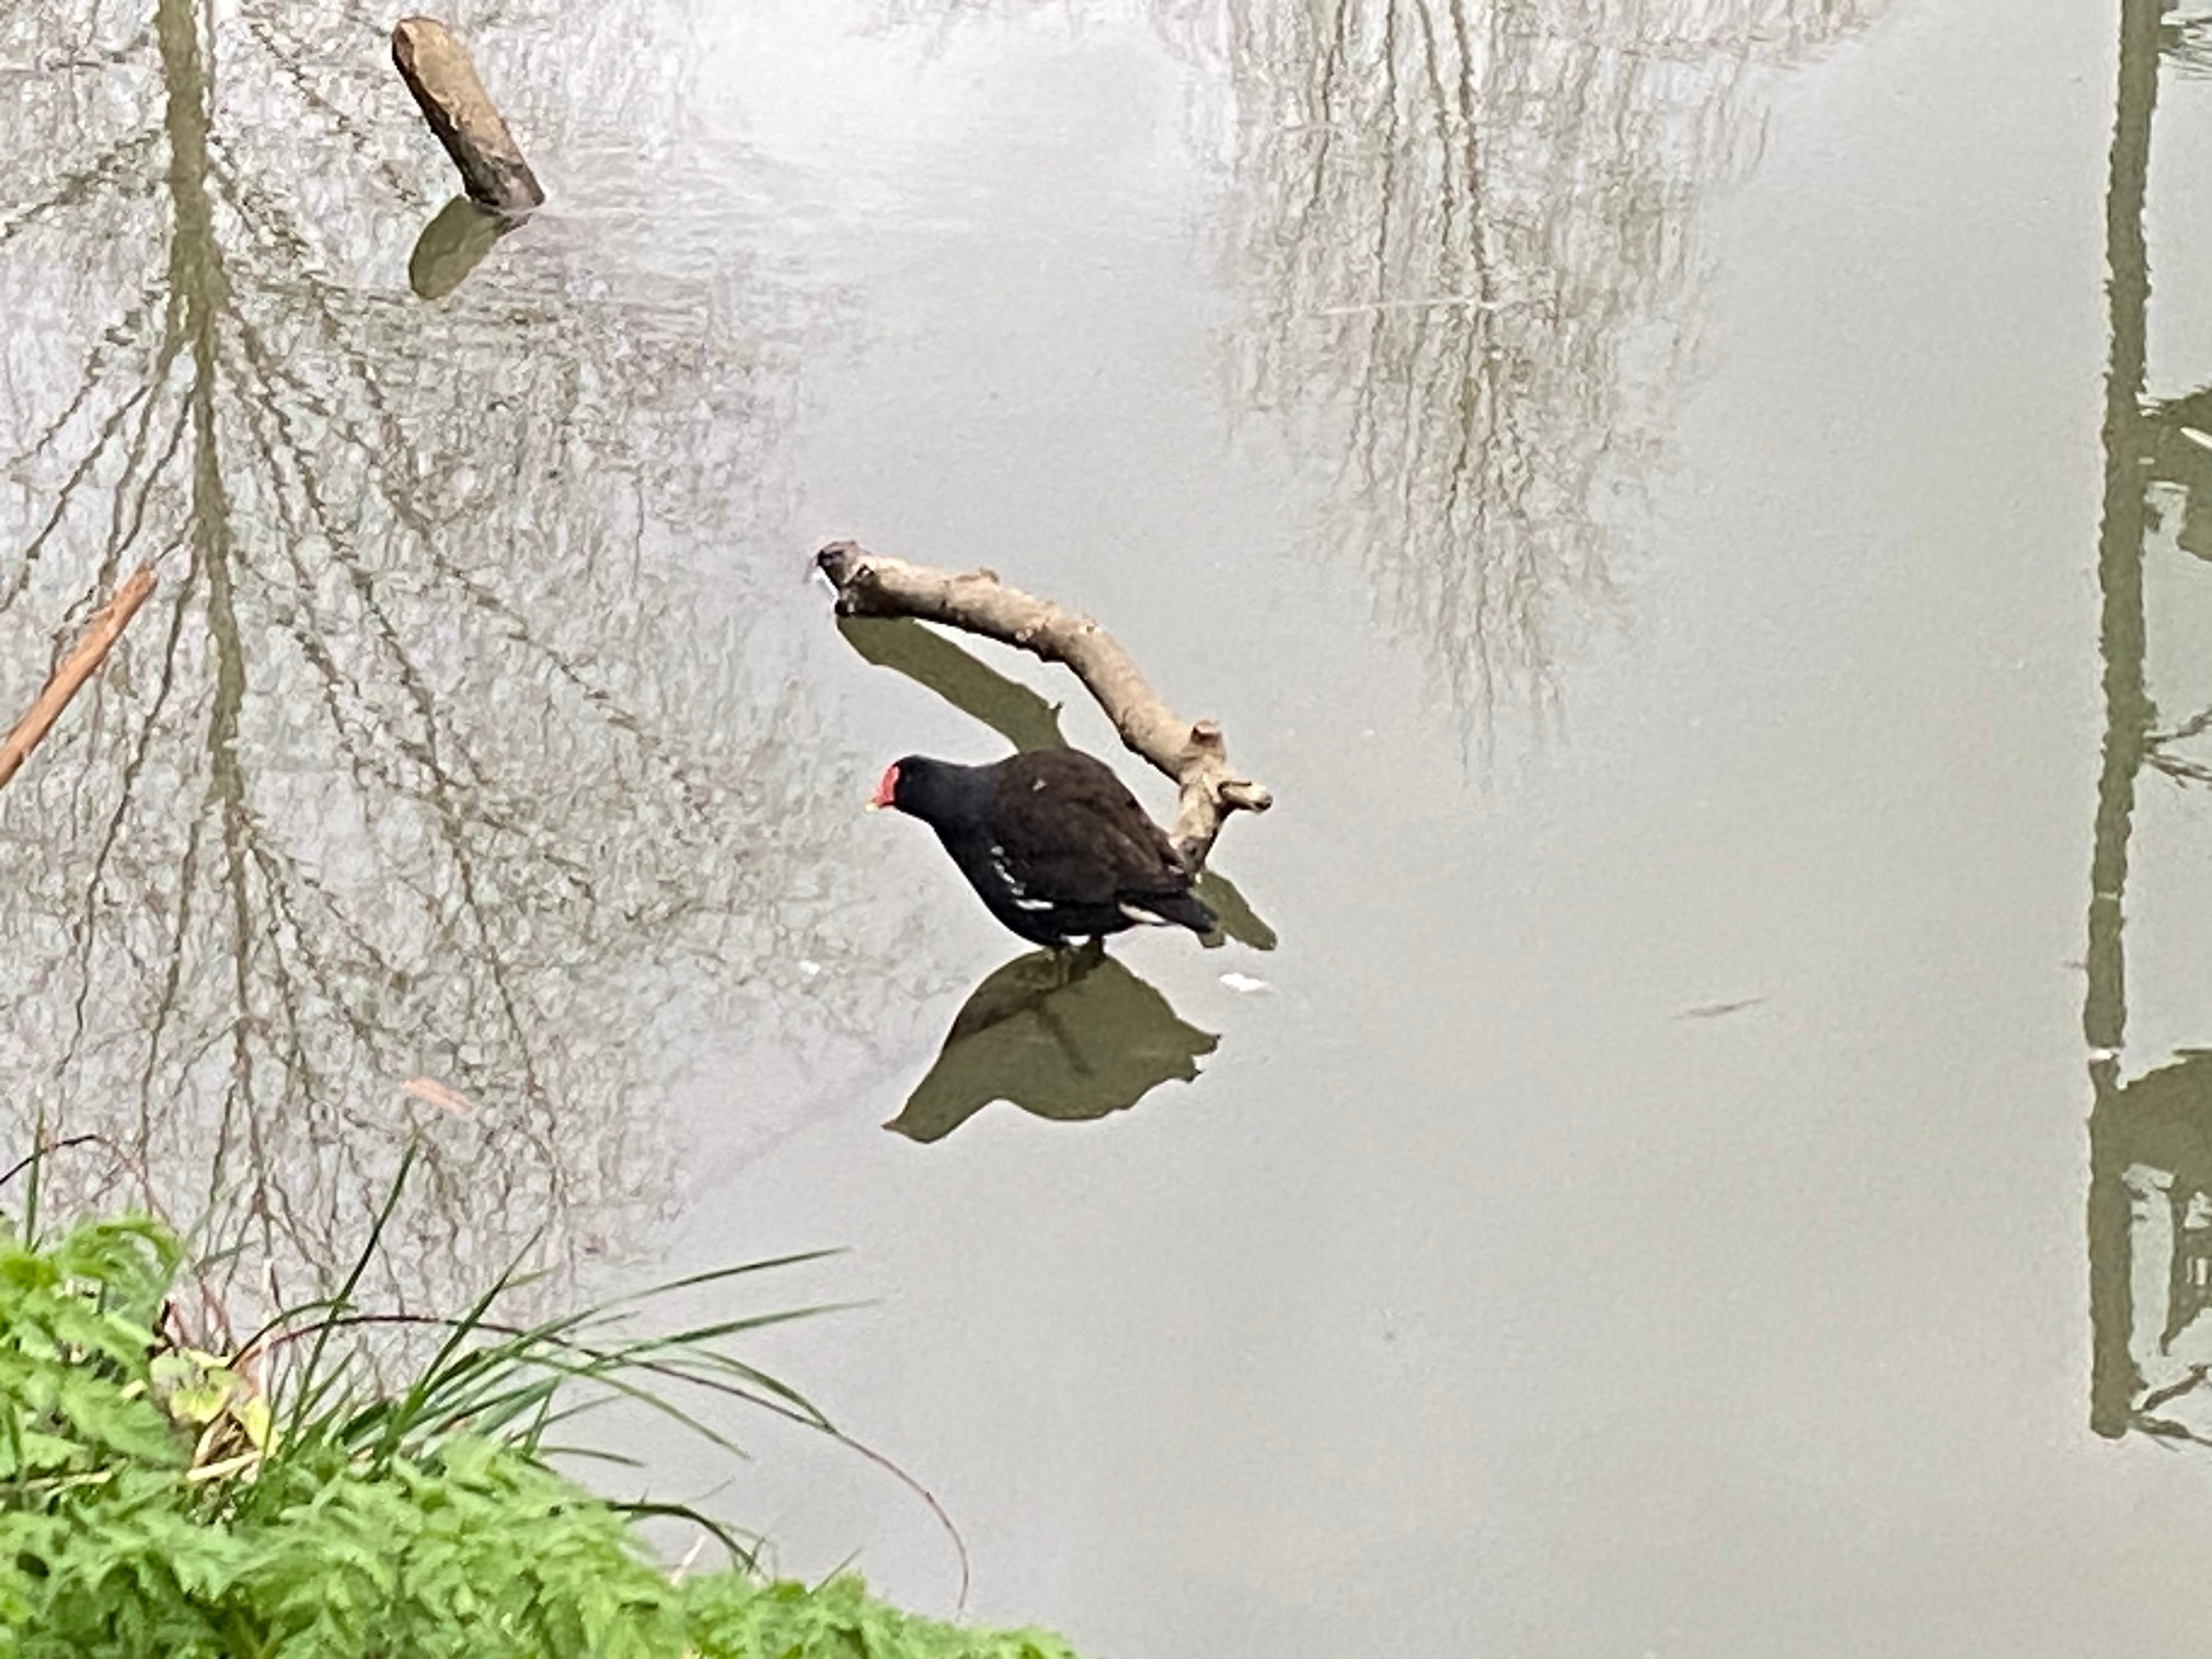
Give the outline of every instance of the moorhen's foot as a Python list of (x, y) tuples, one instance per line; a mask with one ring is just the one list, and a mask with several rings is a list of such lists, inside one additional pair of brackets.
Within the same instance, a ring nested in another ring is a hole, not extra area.
[(1080, 981), (1107, 959), (1104, 939), (1095, 936), (1079, 945), (1067, 943), (1054, 948), (1054, 955), (1058, 969), (1058, 988), (1065, 989)]

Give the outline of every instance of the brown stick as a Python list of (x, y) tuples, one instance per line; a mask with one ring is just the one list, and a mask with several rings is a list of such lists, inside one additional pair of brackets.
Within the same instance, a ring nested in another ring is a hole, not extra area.
[(83, 637), (52, 675), (33, 705), (0, 744), (0, 787), (4, 787), (87, 679), (94, 672), (134, 615), (154, 590), (156, 581), (150, 568), (142, 568), (128, 579), (94, 619)]
[(908, 617), (943, 623), (1016, 647), (1072, 669), (1111, 720), (1126, 746), (1177, 783), (1180, 801), (1172, 838), (1194, 870), (1202, 866), (1226, 817), (1235, 811), (1265, 811), (1273, 803), (1266, 787), (1230, 772), (1221, 729), (1212, 720), (1185, 721), (1159, 698), (1123, 647), (1089, 617), (1004, 585), (988, 570), (954, 574), (870, 554), (854, 542), (838, 542), (823, 548), (816, 562), (837, 590), (837, 611), (847, 616)]
[(489, 209), (519, 218), (544, 203), (544, 191), (482, 83), (465, 47), (444, 24), (428, 17), (411, 16), (400, 20), (392, 31), (393, 61), (428, 122), (459, 170), (469, 197)]

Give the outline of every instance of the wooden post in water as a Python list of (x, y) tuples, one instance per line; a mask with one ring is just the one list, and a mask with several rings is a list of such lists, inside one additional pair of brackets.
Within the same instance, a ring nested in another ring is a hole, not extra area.
[(444, 24), (428, 17), (411, 16), (400, 20), (392, 31), (392, 59), (428, 122), (459, 171), (468, 197), (487, 208), (519, 219), (544, 202), (544, 193), (485, 89), (464, 46)]

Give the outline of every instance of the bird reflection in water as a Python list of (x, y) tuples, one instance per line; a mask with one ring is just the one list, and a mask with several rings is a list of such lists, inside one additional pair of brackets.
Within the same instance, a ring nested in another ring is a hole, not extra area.
[(970, 994), (955, 1020), (935, 1063), (887, 1127), (922, 1143), (941, 1139), (994, 1100), (1006, 1100), (1040, 1117), (1063, 1121), (1090, 1121), (1129, 1108), (1163, 1082), (1194, 1080), (1200, 1058), (1214, 1051), (1219, 1039), (1182, 1021), (1158, 991), (1095, 945), (1073, 952), (1043, 951), (1024, 954), (992, 972)]

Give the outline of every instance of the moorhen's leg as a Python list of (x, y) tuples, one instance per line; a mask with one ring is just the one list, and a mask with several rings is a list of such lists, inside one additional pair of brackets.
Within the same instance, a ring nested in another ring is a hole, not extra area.
[(1094, 935), (1080, 946), (1064, 945), (1054, 948), (1054, 955), (1059, 972), (1057, 988), (1064, 989), (1078, 982), (1105, 959), (1104, 938)]

